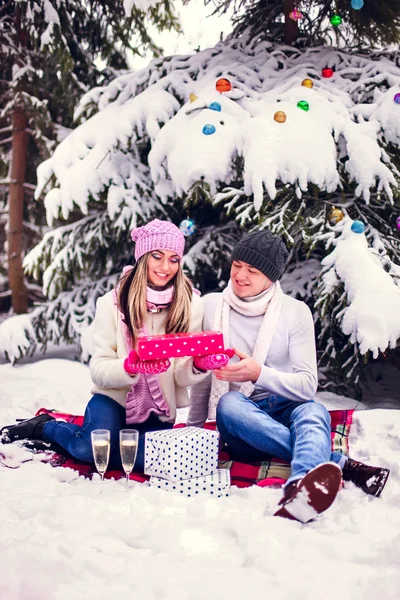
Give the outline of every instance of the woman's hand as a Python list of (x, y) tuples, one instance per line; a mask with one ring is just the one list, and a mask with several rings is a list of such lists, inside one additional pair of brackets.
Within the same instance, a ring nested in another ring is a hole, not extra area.
[(215, 370), (225, 366), (229, 361), (234, 354), (233, 350), (228, 349), (223, 352), (225, 353), (206, 355), (198, 356), (194, 358), (193, 363), (195, 368), (202, 371)]
[(136, 351), (131, 351), (127, 357), (124, 362), (124, 368), (126, 372), (130, 375), (143, 374), (159, 374), (165, 372), (169, 368), (171, 363), (169, 359), (163, 359), (144, 361), (140, 360)]
[(219, 380), (237, 382), (248, 382), (246, 381), (256, 382), (260, 375), (262, 366), (249, 356), (234, 347), (233, 352), (241, 359), (238, 363), (222, 367), (215, 372), (215, 377)]

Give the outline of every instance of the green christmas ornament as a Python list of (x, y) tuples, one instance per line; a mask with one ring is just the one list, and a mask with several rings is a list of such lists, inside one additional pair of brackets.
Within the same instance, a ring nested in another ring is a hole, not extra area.
[(334, 14), (330, 19), (331, 24), (336, 27), (337, 26), (339, 26), (342, 22), (342, 18), (340, 15)]
[(297, 107), (305, 111), (308, 111), (309, 109), (309, 103), (307, 101), (303, 100), (302, 100), (297, 103)]

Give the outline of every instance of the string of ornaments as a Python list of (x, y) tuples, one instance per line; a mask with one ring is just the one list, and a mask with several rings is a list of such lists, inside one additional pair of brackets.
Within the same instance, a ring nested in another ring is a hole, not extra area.
[[(343, 212), (340, 208), (333, 206), (330, 212), (329, 211), (328, 219), (332, 225), (336, 225), (338, 223), (343, 220), (344, 216), (345, 216)], [(365, 230), (365, 224), (360, 220), (353, 220), (351, 227), (351, 231), (357, 234), (362, 234)]]
[[(197, 226), (194, 220), (188, 217), (180, 223), (179, 228), (185, 237), (189, 237), (193, 235), (197, 232)], [(220, 102), (214, 101), (207, 105), (197, 106), (191, 110), (187, 110), (187, 115), (194, 111), (207, 109), (219, 112), (223, 111)], [(232, 88), (231, 82), (225, 78), (221, 78), (216, 81), (216, 90), (221, 94), (225, 92), (229, 92)], [(344, 218), (344, 214), (339, 208), (333, 207), (328, 217), (331, 224), (336, 224)], [(282, 124), (286, 122), (287, 118), (286, 113), (281, 110), (274, 113), (273, 119), (278, 123)], [(207, 136), (214, 134), (216, 132), (216, 128), (214, 124), (206, 123), (202, 129), (202, 133)], [(356, 220), (351, 227), (352, 231), (356, 233), (363, 233), (365, 229), (364, 222)], [(310, 104), (305, 100), (300, 100), (296, 107), (306, 112), (310, 111)], [(360, 10), (364, 4), (363, 0), (352, 0), (351, 5), (354, 10)], [(331, 68), (327, 67), (322, 70), (322, 77), (329, 78), (333, 76), (334, 72)], [(311, 79), (307, 78), (301, 82), (301, 86), (311, 89), (315, 86)], [(294, 20), (298, 20), (302, 18), (302, 13), (296, 9), (288, 15)], [(339, 15), (333, 15), (331, 19), (332, 25), (337, 26), (341, 24), (342, 20)], [(195, 102), (198, 98), (195, 94), (191, 93), (189, 97), (191, 103)], [(400, 93), (396, 93), (393, 100), (400, 105)], [(400, 215), (396, 221), (396, 227), (400, 232)], [(219, 124), (224, 125), (223, 120)]]
[[(301, 20), (303, 16), (302, 12), (298, 8), (294, 8), (294, 10), (289, 13), (289, 18), (297, 22)], [(339, 14), (335, 13), (330, 18), (330, 22), (333, 27), (338, 27), (342, 24), (343, 20)], [(358, 11), (362, 9), (364, 5), (364, 0), (351, 0), (350, 5), (353, 10)], [(327, 78), (331, 78), (334, 74), (333, 69), (327, 67), (322, 70), (322, 77)], [(400, 94), (396, 94), (394, 98), (395, 102), (400, 104)]]
[[(179, 228), (185, 237), (192, 237), (197, 231), (197, 226), (194, 220), (188, 217), (179, 224)], [(187, 115), (194, 111), (208, 109), (217, 112), (222, 112), (222, 106), (218, 101), (213, 101), (207, 105), (197, 106), (191, 110), (187, 111)], [(225, 78), (219, 78), (216, 82), (215, 87), (217, 92), (221, 93), (229, 92), (232, 88), (231, 82)], [(213, 135), (216, 131), (216, 128), (214, 124), (206, 123), (202, 129), (202, 133), (207, 136)], [(192, 103), (199, 99), (195, 94), (191, 93), (188, 100)], [(224, 125), (222, 119), (219, 124)]]
[[(337, 207), (333, 206), (328, 215), (328, 219), (331, 224), (335, 225), (341, 221), (342, 221), (345, 215), (341, 209)], [(353, 232), (358, 233), (363, 233), (365, 229), (365, 226), (363, 222), (359, 220), (353, 221), (353, 223), (351, 228)], [(396, 220), (396, 227), (400, 232), (400, 216), (398, 216)]]

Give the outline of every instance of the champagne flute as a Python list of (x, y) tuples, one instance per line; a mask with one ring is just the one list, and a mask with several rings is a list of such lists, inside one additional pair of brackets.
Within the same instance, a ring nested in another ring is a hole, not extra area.
[(101, 477), (102, 483), (104, 480), (104, 475), (107, 469), (110, 453), (110, 431), (105, 429), (100, 429), (91, 431), (91, 437), (94, 460), (96, 468)]
[(129, 476), (132, 471), (135, 464), (137, 453), (139, 437), (139, 431), (132, 429), (121, 429), (120, 432), (120, 450), (122, 466), (125, 472), (126, 476), (126, 490), (128, 490)]

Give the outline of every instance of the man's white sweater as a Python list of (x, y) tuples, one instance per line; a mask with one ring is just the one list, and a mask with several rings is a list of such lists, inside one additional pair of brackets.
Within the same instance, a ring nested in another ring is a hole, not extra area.
[[(306, 304), (284, 294), (281, 312), (266, 361), (262, 366), (260, 376), (255, 384), (255, 389), (251, 397), (255, 402), (270, 395), (278, 395), (285, 398), (297, 401), (309, 400), (314, 397), (318, 385), (314, 326), (311, 312)], [(250, 356), (252, 355), (258, 332), (264, 316), (246, 317), (231, 308), (229, 318), (229, 345), (238, 349)], [(211, 372), (206, 379), (190, 389), (191, 403), (188, 421), (188, 425), (202, 426), (207, 418), (212, 379)], [(204, 307), (203, 330), (213, 330), (215, 312), (220, 300), (221, 293), (213, 293), (204, 297)], [(238, 391), (243, 382), (232, 382), (229, 387), (230, 391)], [(235, 357), (229, 362), (232, 364), (240, 359)]]

